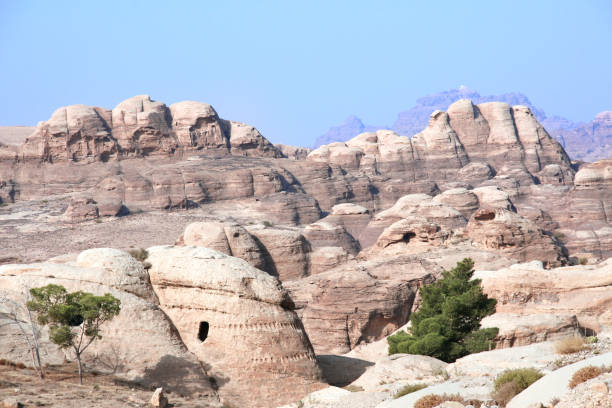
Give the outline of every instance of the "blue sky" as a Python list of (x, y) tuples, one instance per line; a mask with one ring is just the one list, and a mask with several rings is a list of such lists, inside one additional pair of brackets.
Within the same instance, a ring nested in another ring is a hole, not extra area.
[(169, 104), (183, 100), (198, 100), (212, 104), (222, 117), (255, 125), (270, 141), (309, 146), (317, 136), (353, 113), (368, 123), (392, 124), (398, 112), (412, 106), (418, 97), (464, 85), (483, 93), (524, 92), (538, 108), (576, 120), (588, 121), (599, 111), (612, 110), (612, 1), (378, 1), (214, 1), (32, 1), (0, 0), (0, 125), (33, 125), (48, 118), (58, 106), (81, 103), (111, 108), (122, 100), (140, 93)]

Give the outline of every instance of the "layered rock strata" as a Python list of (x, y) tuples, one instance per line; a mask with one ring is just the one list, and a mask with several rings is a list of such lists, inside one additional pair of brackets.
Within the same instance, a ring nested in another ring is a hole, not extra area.
[(148, 95), (138, 95), (122, 102), (112, 110), (82, 105), (67, 106), (56, 110), (48, 121), (39, 124), (33, 134), (28, 137), (16, 156), (17, 160), (24, 161), (59, 162), (100, 161), (104, 162), (123, 157), (173, 154), (179, 152), (206, 150), (229, 154), (252, 156), (281, 157), (282, 153), (262, 136), (254, 127), (240, 123), (221, 119), (209, 104), (187, 101), (174, 104), (169, 107), (160, 102), (152, 101)]
[(149, 248), (150, 278), (161, 307), (175, 324), (184, 343), (200, 360), (212, 366), (211, 373), (216, 379), (222, 399), (233, 405), (249, 407), (263, 407), (276, 406), (296, 400), (319, 387), (320, 374), (312, 347), (299, 319), (295, 312), (293, 303), (276, 278), (254, 268), (244, 261), (207, 248), (162, 246)]

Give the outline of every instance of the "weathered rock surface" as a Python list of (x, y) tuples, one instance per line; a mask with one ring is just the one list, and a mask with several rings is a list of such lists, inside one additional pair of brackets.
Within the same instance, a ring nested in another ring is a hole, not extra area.
[[(604, 366), (612, 363), (612, 353), (607, 353), (602, 355), (596, 356), (561, 368), (543, 377), (514, 397), (507, 405), (508, 408), (520, 408), (530, 406), (530, 404), (539, 403), (543, 401), (549, 401), (555, 398), (558, 398), (570, 392), (568, 385), (571, 378), (575, 372), (582, 368), (590, 365), (595, 366)], [(582, 403), (585, 408), (589, 406), (596, 407), (611, 407), (610, 400), (606, 395), (602, 400), (604, 405), (599, 404), (595, 405)]]
[(518, 261), (540, 260), (548, 266), (558, 266), (567, 263), (567, 258), (558, 242), (553, 238), (547, 235), (533, 222), (515, 213), (502, 208), (487, 209), (483, 208), (473, 214), (466, 228), (467, 236), (483, 248), (499, 250)]
[(122, 102), (112, 110), (82, 105), (67, 106), (56, 110), (48, 121), (40, 123), (33, 134), (27, 138), (19, 153), (19, 159), (52, 162), (106, 161), (122, 157), (173, 154), (178, 151), (209, 150), (227, 154), (281, 157), (281, 152), (268, 141), (252, 126), (220, 119), (214, 109), (206, 103), (188, 101), (176, 103), (169, 107), (162, 103), (153, 101), (146, 95), (138, 95)]
[(282, 144), (274, 144), (281, 152), (284, 157), (295, 160), (305, 160), (307, 156), (312, 150), (311, 148), (293, 146)]
[(216, 379), (222, 399), (241, 406), (256, 407), (276, 406), (296, 400), (322, 386), (319, 382), (320, 374), (311, 345), (299, 319), (293, 309), (293, 303), (276, 278), (254, 268), (244, 261), (207, 248), (161, 246), (149, 248), (150, 277), (161, 307), (175, 324), (183, 342), (200, 360), (211, 366), (211, 375)]
[[(0, 199), (6, 203), (77, 193), (95, 199), (101, 217), (161, 209), (190, 208), (212, 202), (233, 201), (255, 220), (294, 225), (312, 224), (328, 211), (327, 223), (343, 227), (364, 248), (373, 245), (381, 232), (397, 219), (364, 229), (363, 224), (390, 207), (402, 196), (420, 193), (438, 197), (418, 206), (416, 213), (452, 230), (463, 226), (476, 207), (500, 207), (515, 210), (535, 222), (545, 231), (567, 237), (563, 243), (572, 255), (586, 253), (593, 259), (607, 258), (612, 252), (611, 189), (607, 188), (605, 165), (581, 165), (581, 174), (574, 189), (574, 169), (562, 149), (546, 132), (527, 108), (499, 103), (474, 104), (468, 100), (460, 100), (448, 107), (448, 112), (434, 112), (427, 128), (411, 139), (386, 131), (364, 133), (346, 142), (322, 147), (311, 152), (306, 160), (279, 159), (282, 154), (250, 126), (221, 119), (210, 105), (197, 102), (181, 102), (168, 107), (143, 95), (127, 99), (112, 110), (77, 105), (59, 109), (49, 121), (42, 123), (18, 151), (4, 146), (0, 155)], [(335, 205), (347, 203), (366, 208), (367, 213), (357, 208), (332, 210)], [(573, 214), (583, 214), (589, 222), (579, 222)], [(461, 216), (449, 217), (449, 207)]]
[[(487, 271), (477, 270), (474, 276), (481, 279), (484, 292), (498, 300), (497, 313), (508, 313), (523, 316), (531, 316), (532, 321), (541, 321), (540, 329), (532, 329), (533, 333), (553, 332), (559, 328), (558, 318), (576, 315), (579, 327), (589, 329), (596, 333), (612, 326), (612, 314), (609, 309), (612, 302), (612, 293), (609, 289), (612, 282), (612, 262), (610, 259), (597, 265), (580, 265), (549, 269), (544, 269), (541, 262), (533, 262), (515, 265), (495, 271)], [(558, 319), (550, 319), (545, 316), (555, 315)], [(516, 326), (521, 326), (519, 318)]]
[(542, 313), (538, 314), (497, 313), (486, 317), (481, 322), (481, 327), (497, 327), (499, 332), (496, 338), (496, 348), (502, 348), (520, 346), (546, 341), (581, 335), (579, 323), (575, 315), (563, 315)]
[(429, 356), (401, 354), (394, 354), (387, 357), (376, 362), (376, 364), (366, 369), (365, 373), (351, 384), (362, 388), (366, 391), (379, 391), (385, 388), (386, 384), (401, 382), (408, 384), (428, 384), (442, 381), (448, 364)]
[(360, 261), (356, 260), (350, 261), (332, 270), (298, 280), (284, 283), (296, 305), (296, 310), (302, 321), (317, 354), (336, 353), (344, 353), (361, 343), (377, 340), (389, 334), (407, 322), (419, 287), (432, 281), (440, 269), (437, 265), (411, 257), (399, 257), (392, 263), (381, 260)]
[(235, 257), (240, 258), (246, 261), (254, 267), (264, 271), (273, 272), (268, 265), (267, 258), (269, 256), (256, 239), (243, 227), (237, 224), (226, 224), (218, 222), (199, 222), (190, 224), (186, 228), (182, 236), (178, 239), (177, 244), (182, 245), (204, 247)]
[[(149, 387), (162, 385), (166, 389), (187, 394), (200, 393), (203, 402), (216, 406), (217, 396), (208, 379), (208, 375), (194, 355), (188, 351), (179, 337), (173, 324), (163, 311), (154, 303), (154, 294), (142, 265), (125, 252), (109, 249), (94, 249), (80, 253), (76, 264), (46, 263), (0, 266), (0, 290), (16, 302), (24, 302), (26, 298), (25, 291), (29, 288), (53, 284), (63, 285), (70, 291), (81, 290), (100, 295), (109, 293), (121, 300), (121, 312), (117, 317), (102, 327), (102, 339), (92, 344), (83, 356), (88, 367), (105, 372), (114, 372), (118, 377), (137, 382)], [(19, 333), (5, 327), (0, 338), (0, 356), (10, 361), (29, 362), (29, 351)], [(44, 361), (51, 364), (64, 362), (65, 354), (48, 340), (44, 333), (41, 337)], [(126, 337), (139, 341), (125, 341)]]

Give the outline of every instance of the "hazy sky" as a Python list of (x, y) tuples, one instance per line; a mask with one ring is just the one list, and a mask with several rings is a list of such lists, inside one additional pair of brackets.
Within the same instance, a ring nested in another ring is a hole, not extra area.
[(612, 110), (612, 1), (379, 1), (162, 1), (34, 1), (0, 0), (0, 125), (33, 125), (48, 118), (58, 106), (81, 103), (111, 108), (131, 95), (144, 94), (169, 104), (183, 100), (196, 100), (211, 103), (222, 117), (255, 125), (271, 141), (310, 146), (316, 137), (354, 113), (370, 124), (391, 125), (400, 111), (411, 107), (417, 97), (465, 85), (484, 94), (522, 92), (549, 114), (558, 114), (574, 120), (588, 121), (599, 111)]

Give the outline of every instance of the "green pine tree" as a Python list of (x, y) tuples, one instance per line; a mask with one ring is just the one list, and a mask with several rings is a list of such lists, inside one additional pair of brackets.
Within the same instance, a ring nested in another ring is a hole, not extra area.
[(387, 338), (389, 346), (389, 354), (402, 353), (428, 355), (447, 362), (452, 362), (465, 355), (490, 349), (495, 346), (492, 341), (498, 332), (497, 328), (480, 329), (480, 321), (486, 316), (495, 313), (496, 300), (488, 298), (482, 291), (480, 279), (472, 280), (474, 262), (467, 257), (449, 271), (444, 271), (441, 279), (420, 289), (422, 301), (420, 309), (411, 315), (411, 334), (401, 331)]

